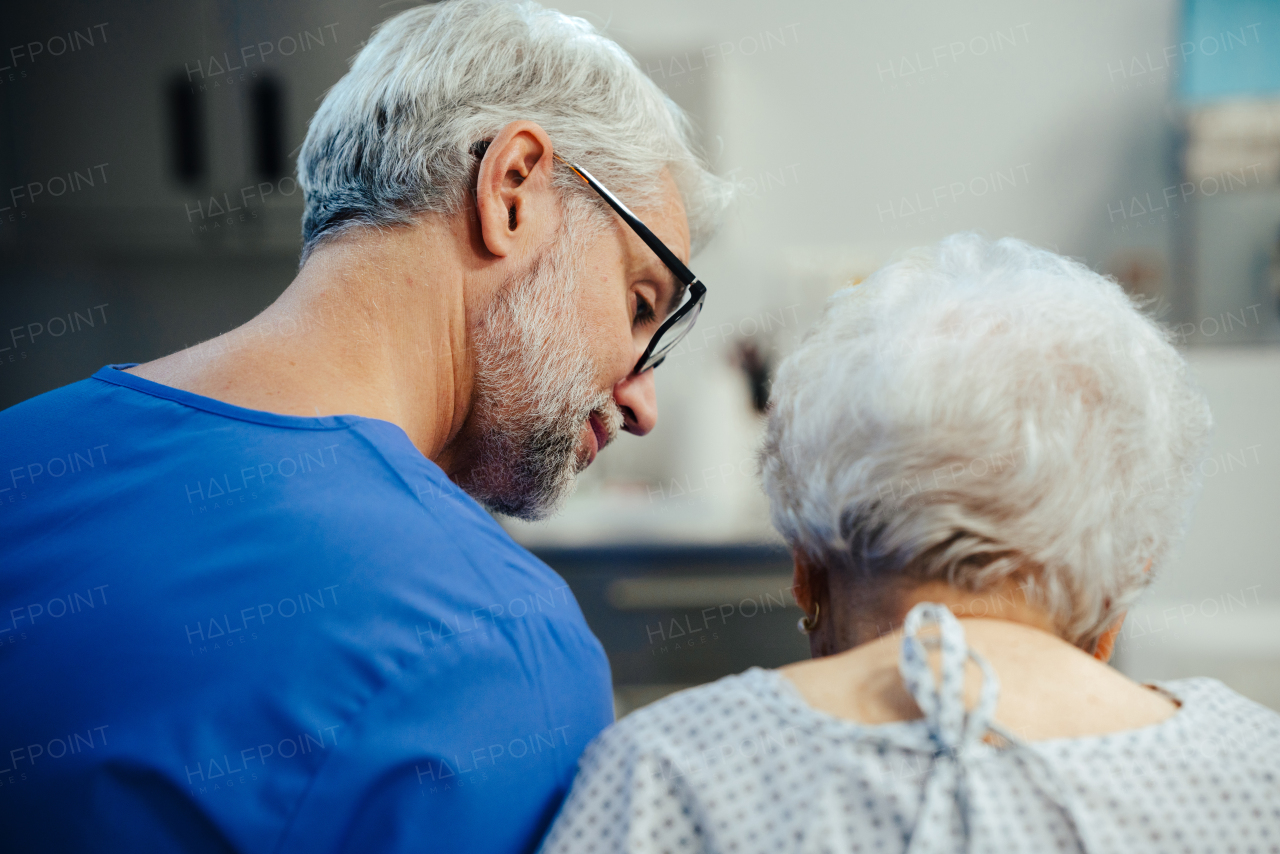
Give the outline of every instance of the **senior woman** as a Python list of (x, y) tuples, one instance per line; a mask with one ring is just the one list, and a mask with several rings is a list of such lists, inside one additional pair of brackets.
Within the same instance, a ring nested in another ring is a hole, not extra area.
[(1069, 260), (1019, 242), (957, 235), (833, 296), (821, 321), (778, 372), (762, 466), (774, 519), (795, 555), (795, 592), (815, 659), (773, 671), (756, 668), (664, 699), (619, 721), (588, 748), (567, 802), (543, 847), (548, 852), (1126, 851), (1275, 850), (1280, 841), (1280, 716), (1205, 678), (1140, 686), (1106, 665), (1125, 613), (1166, 560), (1184, 525), (1212, 419), (1170, 339), (1114, 283)]

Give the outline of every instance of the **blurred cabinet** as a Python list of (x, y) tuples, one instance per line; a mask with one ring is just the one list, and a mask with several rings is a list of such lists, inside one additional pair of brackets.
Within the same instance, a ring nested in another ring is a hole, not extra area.
[(681, 546), (643, 545), (564, 549), (537, 549), (536, 554), (564, 577), (578, 601), (589, 624), (609, 654), (619, 714), (677, 689), (707, 682), (756, 666), (774, 667), (809, 658), (808, 641), (795, 626), (801, 614), (791, 594), (792, 561), (786, 548), (765, 546)]
[(0, 89), (0, 117), (8, 130), (0, 169), (7, 191), (0, 247), (6, 254), (57, 251), (119, 254), (224, 251), (296, 257), (300, 244), (301, 194), (293, 177), (297, 152), (319, 99), (341, 76), (373, 26), (389, 12), (373, 4), (286, 1), (260, 5), (139, 3), (29, 4), (6, 13), (6, 29), (18, 40), (35, 44), (89, 28), (96, 41), (54, 56), (46, 49)]

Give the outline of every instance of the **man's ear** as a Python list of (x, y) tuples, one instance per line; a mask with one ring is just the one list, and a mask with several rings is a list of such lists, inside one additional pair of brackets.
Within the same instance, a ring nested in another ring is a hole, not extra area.
[(480, 165), (476, 188), (476, 204), (482, 240), (489, 252), (498, 257), (506, 257), (523, 248), (541, 245), (557, 225), (549, 221), (559, 215), (552, 186), (552, 144), (544, 130), (534, 122), (516, 121), (505, 126), (490, 143)]

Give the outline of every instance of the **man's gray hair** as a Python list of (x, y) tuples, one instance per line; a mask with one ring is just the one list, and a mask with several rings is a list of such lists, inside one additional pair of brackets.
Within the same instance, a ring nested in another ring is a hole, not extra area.
[[(405, 11), (383, 22), (355, 59), (351, 69), (327, 94), (311, 123), (298, 160), (298, 179), (305, 196), (302, 262), (319, 242), (350, 227), (410, 224), (421, 213), (455, 213), (462, 209), (477, 167), (471, 148), (516, 119), (536, 122), (548, 133), (558, 154), (581, 164), (632, 207), (660, 202), (662, 168), (668, 168), (683, 197), (695, 252), (710, 235), (727, 200), (727, 184), (711, 175), (693, 144), (689, 119), (641, 70), (632, 57), (586, 22), (527, 2), (515, 3), (492, 0), (451, 0)], [(562, 167), (556, 177), (562, 191), (594, 194)]]
[(944, 582), (971, 592), (985, 592), (1013, 576), (1032, 600), (1049, 611), (1063, 638), (1087, 650), (1139, 595), (1185, 530), (1211, 425), (1209, 408), (1167, 331), (1145, 315), (1117, 284), (1081, 264), (1010, 238), (992, 242), (963, 233), (888, 266), (830, 299), (822, 319), (778, 371), (762, 465), (775, 524), (794, 549), (832, 572), (854, 572), (858, 581)]

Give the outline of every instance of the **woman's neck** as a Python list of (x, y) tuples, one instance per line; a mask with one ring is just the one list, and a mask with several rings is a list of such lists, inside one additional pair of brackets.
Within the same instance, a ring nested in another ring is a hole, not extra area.
[[(965, 591), (942, 581), (882, 586), (869, 592), (864, 586), (859, 589), (831, 589), (830, 619), (832, 632), (831, 652), (841, 652), (877, 639), (900, 628), (908, 612), (921, 601), (946, 605), (957, 618), (993, 619), (1018, 624), (1057, 636), (1057, 630), (1053, 620), (1045, 610), (1029, 601), (1018, 578), (1009, 578), (996, 588), (980, 593)], [(833, 603), (845, 603), (844, 609)]]
[[(1025, 740), (1091, 736), (1159, 723), (1176, 712), (1176, 705), (1163, 696), (1132, 681), (1110, 667), (1039, 626), (1009, 619), (960, 615), (968, 647), (988, 660), (999, 677), (1001, 689), (994, 720)], [(781, 672), (795, 684), (810, 706), (831, 715), (869, 725), (920, 718), (921, 712), (902, 681), (897, 667), (903, 632), (896, 629), (845, 652), (784, 667)], [(976, 703), (982, 679), (976, 664), (966, 664), (965, 705), (970, 708)], [(932, 653), (931, 662), (937, 670), (937, 653)]]

